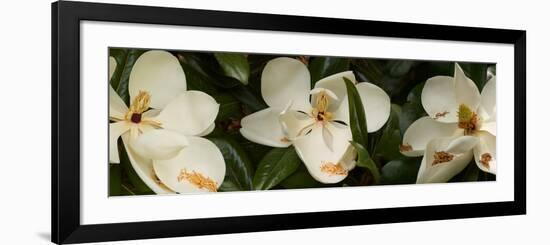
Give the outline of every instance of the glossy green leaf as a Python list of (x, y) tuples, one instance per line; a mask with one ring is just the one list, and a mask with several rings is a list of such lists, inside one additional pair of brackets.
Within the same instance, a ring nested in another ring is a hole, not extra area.
[(220, 188), (221, 191), (240, 190), (252, 190), (253, 186), (252, 182), (254, 171), (251, 163), (246, 153), (239, 144), (232, 139), (227, 137), (223, 138), (209, 138), (221, 151), (226, 163), (226, 174), (224, 182)]
[(354, 84), (348, 79), (344, 77), (344, 79), (346, 86), (348, 98), (349, 114), (350, 127), (352, 132), (353, 140), (363, 146), (368, 146), (368, 134), (366, 117), (364, 111), (362, 102), (359, 94)]
[(399, 121), (399, 116), (402, 112), (400, 106), (393, 104), (392, 103), (390, 115), (388, 121), (384, 127), (382, 131), (380, 139), (376, 145), (373, 154), (376, 156), (380, 155), (383, 159), (390, 160), (401, 158), (403, 156), (399, 150), (399, 145), (401, 144), (402, 138)]
[(307, 168), (302, 164), (301, 164), (296, 171), (287, 178), (283, 180), (280, 184), (283, 187), (287, 189), (291, 189), (312, 188), (316, 188), (326, 186), (321, 183), (317, 181), (311, 176), (307, 170)]
[(242, 113), (241, 104), (234, 96), (228, 93), (224, 93), (222, 94), (214, 95), (213, 97), (219, 105), (220, 105), (218, 114), (216, 120), (226, 120), (232, 118), (240, 118), (242, 117)]
[(137, 60), (146, 50), (136, 49), (128, 49), (130, 50), (120, 51), (122, 50), (117, 51), (113, 50), (111, 53), (117, 62), (117, 67), (110, 82), (114, 89), (119, 95), (126, 104), (130, 104), (129, 103), (130, 98), (128, 89), (129, 77), (132, 69), (134, 65)]
[(266, 104), (260, 96), (253, 93), (248, 86), (242, 85), (230, 89), (232, 90), (228, 91), (236, 98), (244, 104), (250, 111), (250, 112), (254, 112), (267, 108)]
[(404, 159), (394, 160), (387, 163), (382, 167), (381, 172), (381, 184), (387, 185), (392, 184), (412, 184), (416, 183), (417, 174), (421, 162), (421, 158), (410, 158)]
[(121, 170), (119, 164), (109, 164), (109, 196), (117, 196), (121, 194)]
[[(218, 63), (214, 55), (202, 53), (185, 53), (181, 52), (183, 53), (178, 53), (178, 58), (184, 70), (185, 71), (189, 70), (189, 72), (192, 72), (195, 76), (199, 77), (201, 81), (215, 86), (219, 88), (226, 89), (235, 87), (242, 84), (240, 81), (230, 76), (226, 76), (224, 72)], [(195, 86), (203, 86), (205, 85), (200, 85), (195, 82), (191, 83)]]
[(250, 74), (250, 69), (248, 61), (245, 55), (241, 54), (229, 53), (215, 53), (214, 55), (226, 76), (232, 77), (240, 81), (242, 84), (247, 85)]
[(257, 190), (265, 190), (270, 189), (292, 174), (299, 166), (301, 162), (293, 146), (286, 148), (275, 148), (268, 152), (261, 161), (256, 171), (253, 181), (254, 188)]
[(421, 96), (422, 90), (424, 86), (424, 82), (415, 86), (407, 96), (407, 102), (404, 103), (401, 108), (401, 112), (399, 116), (399, 123), (401, 131), (404, 133), (409, 126), (415, 121), (419, 118), (427, 115), (421, 103)]
[(312, 87), (318, 81), (328, 76), (341, 72), (349, 70), (350, 64), (350, 59), (346, 58), (334, 57), (312, 57), (309, 61), (308, 67), (311, 75), (311, 79)]
[(356, 142), (350, 141), (350, 143), (355, 149), (357, 151), (358, 157), (356, 165), (360, 167), (368, 169), (374, 179), (375, 184), (379, 182), (380, 180), (380, 173), (378, 167), (375, 162), (371, 158), (369, 153), (363, 146)]

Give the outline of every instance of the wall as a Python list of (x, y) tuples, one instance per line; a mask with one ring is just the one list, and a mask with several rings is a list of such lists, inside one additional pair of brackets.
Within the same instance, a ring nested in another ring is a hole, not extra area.
[[(358, 1), (344, 0), (323, 2), (287, 0), (268, 1), (220, 0), (206, 2), (197, 0), (181, 1), (152, 1), (138, 0), (125, 3), (173, 4), (190, 8), (196, 8), (334, 17), (505, 28), (526, 29), (528, 33), (528, 70), (527, 87), (528, 119), (528, 207), (526, 216), (423, 222), (396, 224), (242, 234), (113, 243), (112, 244), (204, 244), (218, 243), (229, 244), (285, 244), (310, 243), (335, 244), (349, 243), (390, 244), (469, 244), (521, 243), (530, 240), (532, 244), (548, 242), (546, 234), (550, 209), (549, 184), (550, 164), (546, 158), (548, 132), (547, 123), (550, 119), (548, 105), (550, 82), (547, 76), (550, 36), (546, 23), (550, 22), (544, 2), (515, 1), (507, 3), (500, 1), (405, 1)], [(2, 173), (0, 179), (2, 194), (0, 221), (3, 231), (0, 240), (4, 244), (47, 244), (49, 239), (50, 195), (50, 16), (50, 2), (41, 0), (12, 1), (0, 9), (1, 38), (0, 69), (2, 116), (0, 120), (2, 153)]]

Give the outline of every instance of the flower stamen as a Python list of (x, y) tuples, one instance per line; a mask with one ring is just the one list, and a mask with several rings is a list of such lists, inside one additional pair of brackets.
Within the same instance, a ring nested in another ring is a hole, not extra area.
[(436, 165), (438, 164), (452, 161), (454, 159), (454, 155), (450, 153), (443, 151), (438, 151), (434, 153), (434, 159), (432, 163), (432, 165)]
[(489, 163), (492, 159), (492, 155), (489, 153), (485, 153), (481, 155), (481, 157), (480, 161), (484, 166), (488, 168), (490, 167)]
[(322, 166), (320, 167), (321, 171), (330, 175), (345, 175), (349, 172), (347, 170), (342, 167), (339, 163), (335, 164), (331, 162), (323, 162)]
[(412, 151), (413, 148), (412, 147), (410, 144), (402, 144), (398, 146), (400, 147), (399, 148), (400, 152), (405, 152)]
[(181, 181), (186, 180), (190, 183), (201, 189), (206, 189), (210, 191), (211, 192), (217, 192), (217, 183), (213, 180), (210, 178), (203, 175), (202, 174), (195, 171), (189, 172), (185, 169), (182, 169), (179, 174), (177, 178), (178, 182), (183, 182)]
[(458, 116), (458, 127), (464, 129), (464, 135), (472, 135), (478, 128), (478, 124), (479, 120), (477, 114), (470, 109), (469, 107), (462, 103), (459, 107)]

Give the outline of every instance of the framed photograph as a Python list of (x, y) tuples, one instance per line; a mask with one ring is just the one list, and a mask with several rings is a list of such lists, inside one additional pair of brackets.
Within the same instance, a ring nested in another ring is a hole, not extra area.
[(52, 4), (52, 241), (58, 244), (340, 226), (526, 214), (525, 118), (526, 31), (421, 24), (200, 10), (62, 1)]

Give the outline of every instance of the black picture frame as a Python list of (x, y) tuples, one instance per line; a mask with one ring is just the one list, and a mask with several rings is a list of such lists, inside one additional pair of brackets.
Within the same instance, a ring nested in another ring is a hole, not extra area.
[[(526, 32), (522, 30), (512, 30), (374, 21), (294, 16), (156, 7), (62, 1), (52, 4), (52, 172), (52, 243), (72, 243), (138, 239), (278, 230), (387, 223), (525, 214), (526, 208)], [(514, 44), (515, 148), (514, 171), (514, 201), (393, 208), (270, 215), (143, 222), (84, 225), (80, 224), (80, 65), (80, 22), (85, 20), (96, 21), (174, 25), (278, 31), (425, 39)]]

